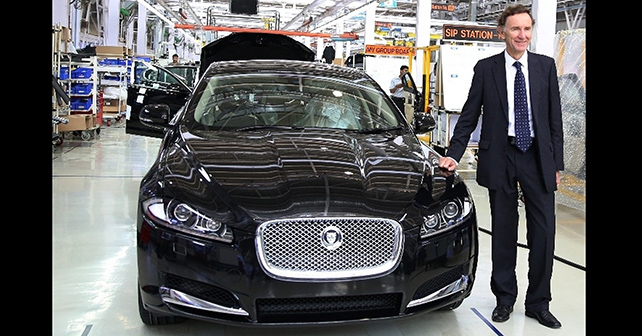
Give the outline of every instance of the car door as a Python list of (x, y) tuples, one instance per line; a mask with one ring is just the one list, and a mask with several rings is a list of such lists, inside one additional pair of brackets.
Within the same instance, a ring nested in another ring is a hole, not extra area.
[(195, 65), (171, 65), (165, 67), (165, 69), (179, 76), (190, 88), (194, 88), (199, 77), (198, 73), (199, 67)]
[(127, 115), (125, 131), (128, 134), (142, 135), (162, 138), (164, 130), (152, 128), (142, 124), (139, 119), (139, 114), (142, 107), (148, 104), (167, 104), (170, 108), (170, 118), (178, 112), (185, 104), (191, 94), (192, 90), (189, 86), (173, 73), (162, 67), (143, 61), (136, 61), (133, 65), (133, 80), (128, 86), (127, 104), (131, 107)]

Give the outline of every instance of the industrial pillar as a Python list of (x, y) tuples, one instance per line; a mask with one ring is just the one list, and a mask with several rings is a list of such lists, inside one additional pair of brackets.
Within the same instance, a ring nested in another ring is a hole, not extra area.
[[(415, 47), (426, 47), (430, 45), (431, 25), (431, 0), (417, 0), (416, 23), (416, 34)], [(412, 73), (411, 73), (418, 86), (423, 87), (423, 71), (424, 61), (423, 52), (416, 52), (416, 60), (413, 60)], [(426, 83), (428, 82), (428, 78), (426, 78)]]
[(366, 45), (371, 44), (375, 44), (375, 22), (376, 6), (368, 6), (366, 10), (365, 20), (364, 35), (364, 40)]
[[(52, 25), (59, 24), (65, 27), (70, 27), (69, 12), (69, 1), (65, 0), (52, 0)], [(76, 32), (72, 31), (72, 34)]]
[(138, 3), (137, 32), (135, 55), (136, 54), (142, 55), (147, 54), (146, 44), (147, 46), (146, 32), (147, 10), (143, 5), (139, 4)]
[(316, 41), (317, 42), (316, 53), (316, 59), (317, 61), (322, 59), (322, 57), (324, 49), (324, 43), (323, 38), (319, 37), (318, 37)]
[(119, 45), (119, 33), (120, 29), (119, 25), (120, 11), (120, 0), (107, 0), (107, 4), (104, 16), (103, 15), (104, 27), (104, 41), (105, 45), (114, 46)]
[[(334, 45), (335, 49), (335, 59), (339, 58), (340, 59), (342, 60), (341, 65), (342, 65), (345, 58), (343, 57), (344, 53), (344, 42), (340, 41), (335, 41)], [(344, 20), (345, 19), (341, 18), (336, 21), (336, 33), (340, 35), (344, 33)]]
[(534, 0), (532, 5), (531, 12), (536, 23), (533, 28), (534, 30), (531, 42), (531, 51), (553, 57), (554, 53), (554, 44), (557, 20), (557, 2), (548, 0)]

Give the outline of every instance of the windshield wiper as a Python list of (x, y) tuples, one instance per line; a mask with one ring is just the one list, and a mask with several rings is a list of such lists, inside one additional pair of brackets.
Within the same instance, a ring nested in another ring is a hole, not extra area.
[(400, 126), (396, 126), (387, 128), (376, 128), (363, 130), (359, 130), (357, 131), (358, 133), (367, 134), (375, 134), (392, 131), (401, 130), (405, 130), (404, 126), (398, 125)]
[(273, 129), (294, 130), (303, 130), (304, 128), (305, 127), (298, 126), (294, 126), (274, 125), (250, 125), (252, 126), (247, 126), (238, 128), (234, 131), (240, 132), (243, 131), (247, 131), (265, 129)]

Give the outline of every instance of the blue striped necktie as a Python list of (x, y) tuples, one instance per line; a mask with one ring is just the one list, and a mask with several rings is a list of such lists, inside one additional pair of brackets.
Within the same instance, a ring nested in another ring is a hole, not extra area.
[(514, 92), (515, 140), (516, 145), (522, 152), (526, 152), (530, 147), (532, 143), (529, 120), (527, 98), (525, 80), (521, 67), (521, 63), (516, 61), (513, 65), (518, 69), (515, 77)]

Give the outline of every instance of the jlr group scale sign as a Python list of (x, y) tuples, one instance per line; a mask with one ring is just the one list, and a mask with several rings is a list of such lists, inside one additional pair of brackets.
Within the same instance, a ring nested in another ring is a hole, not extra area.
[(407, 56), (409, 53), (411, 48), (402, 46), (377, 45), (366, 45), (364, 52), (365, 54), (376, 55), (402, 56)]

